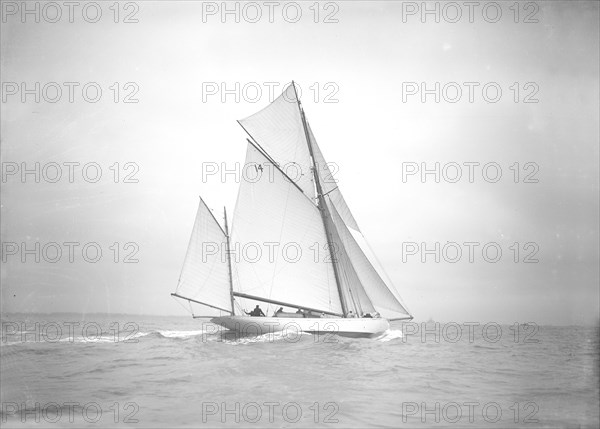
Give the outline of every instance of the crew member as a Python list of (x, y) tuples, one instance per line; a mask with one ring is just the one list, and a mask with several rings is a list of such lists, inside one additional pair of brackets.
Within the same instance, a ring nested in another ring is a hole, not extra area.
[(254, 317), (265, 317), (265, 315), (261, 308), (260, 309), (259, 305), (255, 305), (257, 306), (250, 312), (244, 312), (247, 314)]

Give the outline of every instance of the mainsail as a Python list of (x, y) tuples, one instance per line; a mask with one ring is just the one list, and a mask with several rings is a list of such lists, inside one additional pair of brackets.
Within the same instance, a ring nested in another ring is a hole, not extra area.
[[(275, 101), (257, 113), (238, 122), (250, 136), (243, 176), (235, 208), (231, 238), (221, 228), (205, 205), (201, 202), (176, 296), (207, 304), (212, 310), (233, 312), (233, 299), (244, 304), (249, 300), (316, 310), (330, 315), (347, 316), (352, 312), (359, 315), (376, 312), (386, 319), (408, 319), (412, 317), (403, 304), (398, 293), (383, 272), (367, 244), (335, 180), (310, 128), (292, 82)], [(198, 260), (199, 248), (209, 240), (229, 250), (209, 257), (203, 253), (204, 261)]]
[(326, 242), (325, 235), (318, 208), (291, 179), (269, 161), (263, 153), (249, 143), (244, 169), (245, 173), (240, 187), (233, 220), (231, 244), (235, 291), (271, 301), (278, 301), (341, 315), (342, 311), (331, 264), (315, 262), (315, 254), (311, 249)]

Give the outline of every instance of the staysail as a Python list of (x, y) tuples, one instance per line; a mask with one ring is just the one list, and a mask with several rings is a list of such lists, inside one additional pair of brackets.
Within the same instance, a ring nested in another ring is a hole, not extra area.
[(232, 313), (229, 270), (226, 251), (227, 247), (227, 236), (206, 204), (201, 198), (186, 255), (176, 291), (173, 296), (187, 300), (198, 314), (204, 316), (212, 316), (227, 313)]
[[(382, 317), (390, 319), (401, 319), (410, 317), (409, 313), (396, 296), (395, 291), (393, 286), (388, 286), (379, 274), (351, 232), (346, 226), (334, 205), (331, 205), (333, 217), (344, 251), (346, 251), (358, 278), (374, 308), (380, 313)], [(359, 232), (355, 235), (363, 236)]]

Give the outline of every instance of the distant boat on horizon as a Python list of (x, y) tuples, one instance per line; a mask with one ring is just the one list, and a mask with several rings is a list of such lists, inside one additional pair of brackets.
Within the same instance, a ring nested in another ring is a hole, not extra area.
[[(336, 334), (353, 337), (376, 337), (388, 330), (390, 321), (412, 319), (402, 300), (376, 260), (346, 203), (318, 146), (292, 82), (276, 100), (255, 114), (238, 122), (248, 135), (245, 168), (252, 166), (257, 179), (241, 181), (230, 232), (225, 209), (223, 228), (201, 198), (178, 285), (172, 296), (187, 301), (194, 318), (210, 317), (213, 323), (242, 334), (262, 334), (284, 331), (291, 326), (304, 332)], [(278, 255), (274, 260), (239, 258), (239, 249), (252, 243), (278, 243), (280, 248), (288, 244), (300, 250), (301, 258), (291, 261)], [(267, 314), (272, 305), (293, 311), (273, 311), (271, 317), (253, 317), (245, 310), (254, 308), (257, 303), (267, 304)], [(195, 315), (192, 305), (201, 309), (201, 314)], [(319, 251), (317, 259), (310, 250)]]

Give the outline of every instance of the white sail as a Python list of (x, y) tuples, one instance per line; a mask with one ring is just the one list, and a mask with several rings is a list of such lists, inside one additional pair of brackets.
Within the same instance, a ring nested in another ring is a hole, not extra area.
[(303, 191), (310, 199), (315, 197), (314, 183), (311, 169), (312, 165), (295, 92), (293, 85), (289, 85), (280, 96), (265, 108), (251, 116), (239, 121), (241, 125), (253, 139), (282, 169)]
[(210, 210), (201, 198), (199, 205), (192, 233), (175, 295), (181, 298), (190, 300), (194, 308), (201, 307), (198, 311), (200, 316), (220, 315), (223, 311), (231, 313), (231, 301), (229, 271), (226, 252), (226, 236)]
[(392, 284), (387, 285), (363, 251), (351, 232), (346, 226), (340, 215), (332, 204), (329, 204), (334, 222), (341, 241), (352, 263), (360, 282), (374, 307), (384, 318), (392, 319), (401, 318), (407, 318), (411, 316), (400, 301)]
[(319, 175), (319, 178), (324, 194), (328, 196), (334, 205), (347, 226), (357, 231), (360, 231), (358, 225), (345, 201), (334, 176), (331, 171), (318, 145), (310, 127), (307, 123), (317, 170)]
[(245, 168), (249, 172), (248, 166), (255, 166), (256, 177), (247, 177), (241, 183), (235, 210), (231, 235), (232, 262), (234, 262), (234, 291), (268, 300), (289, 303), (298, 307), (312, 308), (338, 314), (342, 311), (332, 265), (324, 261), (323, 251), (319, 251), (327, 241), (322, 220), (318, 208), (296, 185), (271, 164), (267, 157), (249, 143)]
[[(333, 251), (333, 260), (337, 267), (341, 292), (342, 290), (347, 311), (353, 311), (354, 314), (360, 315), (373, 312), (375, 309), (365, 290), (349, 256), (344, 244), (330, 215), (327, 217)], [(329, 213), (329, 208), (327, 207), (327, 213)]]

